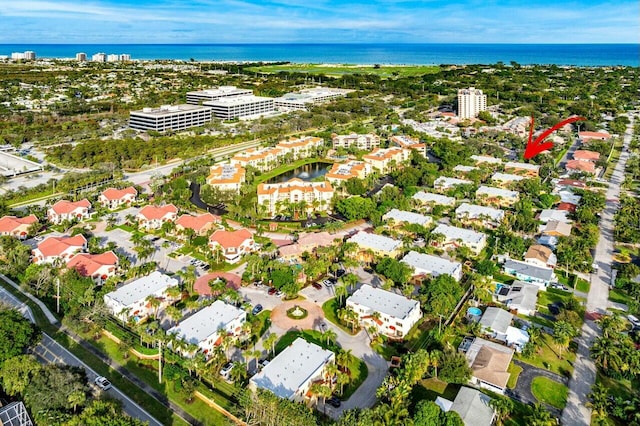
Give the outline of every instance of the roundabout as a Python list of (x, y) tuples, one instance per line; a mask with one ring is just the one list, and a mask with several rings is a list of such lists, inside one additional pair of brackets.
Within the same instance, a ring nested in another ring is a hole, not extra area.
[(274, 308), (271, 314), (271, 320), (274, 325), (282, 329), (287, 330), (292, 328), (301, 329), (316, 329), (324, 320), (324, 314), (321, 307), (312, 302), (304, 300), (293, 300), (295, 301), (284, 302)]

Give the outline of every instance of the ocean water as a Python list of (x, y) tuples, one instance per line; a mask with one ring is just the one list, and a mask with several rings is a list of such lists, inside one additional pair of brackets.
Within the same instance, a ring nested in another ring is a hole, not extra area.
[(211, 61), (287, 61), (301, 63), (399, 64), (492, 64), (501, 61), (508, 64), (512, 60), (523, 65), (540, 64), (591, 66), (624, 65), (640, 67), (640, 44), (93, 44), (89, 45), (69, 44), (45, 44), (33, 45), (0, 44), (0, 54), (9, 55), (13, 52), (32, 50), (41, 58), (73, 58), (77, 52), (85, 52), (89, 56), (98, 52), (122, 54), (127, 52), (134, 59), (165, 59)]

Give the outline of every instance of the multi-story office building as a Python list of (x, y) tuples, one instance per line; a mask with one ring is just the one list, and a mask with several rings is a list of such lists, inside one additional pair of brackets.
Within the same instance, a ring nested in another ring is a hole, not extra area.
[(280, 97), (274, 99), (275, 107), (279, 110), (285, 111), (298, 110), (306, 110), (312, 105), (343, 97), (354, 90), (322, 87), (315, 87), (317, 88), (304, 89), (294, 93), (288, 93)]
[(213, 113), (217, 118), (228, 120), (236, 118), (245, 117), (258, 116), (274, 112), (275, 110), (273, 98), (261, 97), (249, 95), (226, 97), (211, 101), (207, 101), (202, 104), (211, 108)]
[(293, 204), (305, 202), (304, 212), (315, 211), (323, 211), (329, 209), (334, 193), (334, 189), (328, 181), (318, 182), (305, 182), (298, 178), (294, 178), (286, 182), (278, 183), (263, 183), (258, 185), (257, 190), (258, 204), (266, 207), (268, 214), (274, 214), (286, 207), (287, 204)]
[(486, 110), (486, 103), (487, 99), (481, 90), (470, 87), (471, 88), (458, 90), (458, 117), (462, 119), (475, 118), (480, 111)]
[(182, 104), (180, 105), (164, 105), (159, 108), (143, 108), (143, 110), (133, 111), (130, 112), (130, 128), (138, 130), (151, 130), (160, 132), (171, 131), (178, 131), (193, 127), (202, 126), (211, 121), (212, 109), (206, 106)]
[(76, 57), (76, 61), (80, 62), (84, 62), (87, 61), (87, 57), (86, 53), (82, 52), (78, 52), (80, 53), (77, 53), (75, 57)]
[(238, 88), (234, 86), (221, 86), (217, 88), (213, 88), (197, 91), (191, 91), (186, 93), (186, 102), (189, 104), (200, 104), (203, 102), (212, 101), (224, 98), (242, 96), (251, 95), (253, 94), (252, 90)]
[(354, 147), (361, 150), (371, 150), (380, 146), (380, 137), (377, 135), (372, 133), (368, 134), (359, 134), (354, 133), (347, 135), (332, 135), (333, 148), (345, 148)]
[(92, 61), (95, 62), (106, 62), (106, 59), (107, 57), (105, 53), (97, 53), (92, 55)]

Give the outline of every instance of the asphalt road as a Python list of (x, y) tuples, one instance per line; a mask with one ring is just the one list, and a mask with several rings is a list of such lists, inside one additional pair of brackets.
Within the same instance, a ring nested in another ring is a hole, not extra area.
[[(99, 376), (96, 372), (75, 356), (68, 351), (48, 335), (44, 332), (41, 341), (32, 351), (41, 363), (47, 364), (55, 363), (75, 366), (85, 369), (90, 384), (93, 383), (95, 378)], [(161, 426), (162, 424), (127, 396), (114, 386), (110, 390), (106, 391), (107, 395), (112, 398), (117, 399), (121, 402), (124, 412), (130, 416), (145, 422), (152, 426)], [(35, 322), (33, 314), (28, 306), (16, 298), (9, 292), (0, 286), (0, 301), (17, 309), (30, 321)]]
[[(595, 252), (594, 260), (599, 269), (597, 273), (592, 274), (591, 286), (588, 294), (586, 311), (602, 314), (607, 313), (609, 289), (612, 271), (611, 265), (614, 248), (614, 216), (620, 204), (616, 201), (620, 194), (620, 186), (624, 179), (624, 169), (628, 156), (628, 150), (631, 139), (634, 120), (632, 119), (627, 132), (624, 136), (624, 144), (620, 157), (610, 181), (606, 196), (607, 201), (599, 223), (600, 233), (599, 239)], [(595, 340), (601, 333), (598, 324), (591, 320), (585, 320), (580, 337), (577, 338), (578, 348), (573, 375), (569, 383), (569, 393), (566, 406), (562, 414), (562, 424), (569, 426), (589, 426), (591, 422), (591, 410), (587, 404), (589, 400), (588, 396), (596, 379), (596, 365), (590, 357), (590, 348)]]

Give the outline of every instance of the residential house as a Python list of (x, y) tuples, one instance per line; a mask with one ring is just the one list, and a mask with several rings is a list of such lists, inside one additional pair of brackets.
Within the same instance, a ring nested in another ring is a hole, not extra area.
[(476, 164), (484, 164), (482, 163), (498, 165), (496, 164), (502, 164), (502, 160), (501, 159), (490, 156), (478, 155), (472, 155), (470, 158), (475, 161)]
[[(174, 335), (179, 339), (190, 345), (194, 345), (207, 357), (211, 355), (215, 347), (221, 345), (224, 336), (228, 336), (236, 338), (242, 335), (242, 327), (246, 320), (247, 314), (245, 310), (237, 308), (217, 299), (214, 303), (198, 311), (168, 330), (166, 335)], [(195, 353), (191, 352), (187, 349), (179, 350), (185, 356), (192, 357)]]
[(429, 277), (435, 278), (441, 275), (446, 274), (451, 276), (458, 282), (462, 277), (462, 264), (458, 262), (454, 262), (443, 258), (431, 255), (410, 251), (400, 260), (409, 266), (413, 269), (413, 276), (418, 279)]
[(584, 142), (588, 142), (592, 140), (605, 140), (603, 141), (609, 140), (612, 136), (608, 133), (604, 132), (600, 132), (582, 131), (584, 132), (579, 132), (578, 137), (580, 139)]
[(377, 135), (372, 133), (368, 134), (359, 134), (353, 133), (348, 135), (339, 135), (333, 134), (332, 136), (333, 148), (348, 148), (353, 147), (362, 150), (369, 151), (380, 146), (380, 137)]
[(576, 150), (573, 154), (573, 159), (575, 160), (596, 163), (600, 158), (600, 153), (598, 152), (586, 150)]
[(555, 186), (554, 191), (566, 190), (570, 190), (574, 188), (583, 189), (587, 189), (587, 184), (583, 181), (572, 179), (558, 179), (553, 182)]
[(246, 171), (240, 164), (219, 164), (211, 167), (209, 176), (206, 179), (206, 183), (216, 190), (223, 192), (229, 192), (239, 194), (243, 183), (245, 182)]
[(565, 165), (567, 172), (571, 174), (574, 173), (581, 173), (581, 172), (590, 174), (595, 175), (596, 171), (596, 167), (595, 163), (586, 161), (577, 160), (568, 160)]
[(479, 170), (479, 168), (474, 166), (460, 165), (456, 165), (453, 169), (453, 171), (463, 174), (465, 174), (475, 170)]
[(220, 248), (221, 254), (228, 263), (236, 263), (245, 254), (254, 251), (256, 248), (252, 233), (246, 228), (242, 228), (234, 231), (220, 230), (215, 231), (209, 238), (209, 248), (215, 253)]
[(262, 183), (257, 186), (257, 201), (259, 206), (264, 206), (268, 215), (272, 215), (281, 211), (289, 205), (293, 205), (296, 215), (300, 213), (307, 213), (315, 211), (328, 211), (335, 192), (330, 182), (326, 181), (316, 182), (308, 181), (304, 181), (298, 178), (294, 178), (285, 182), (277, 183)]
[(567, 223), (554, 220), (549, 220), (541, 232), (546, 236), (554, 237), (569, 236), (571, 233), (572, 225)]
[(521, 175), (529, 177), (538, 177), (539, 175), (540, 166), (538, 165), (528, 163), (506, 162), (504, 167), (505, 171), (509, 172), (510, 171), (515, 173)]
[(434, 182), (434, 189), (442, 191), (446, 191), (454, 188), (460, 185), (470, 185), (474, 183), (469, 180), (463, 179), (453, 178), (441, 176), (437, 178)]
[(0, 236), (11, 236), (22, 240), (26, 239), (32, 226), (38, 222), (38, 218), (34, 214), (20, 218), (13, 216), (3, 216), (0, 220)]
[(472, 230), (451, 226), (444, 224), (438, 224), (436, 228), (432, 230), (431, 235), (438, 234), (442, 235), (444, 238), (442, 241), (432, 240), (431, 245), (438, 247), (450, 248), (467, 247), (475, 254), (479, 254), (486, 245), (486, 234)]
[(504, 263), (503, 268), (505, 273), (514, 276), (519, 280), (538, 285), (542, 289), (544, 289), (557, 279), (554, 274), (554, 270), (550, 268), (538, 266), (525, 262), (509, 259)]
[(278, 247), (280, 256), (281, 257), (288, 260), (300, 258), (305, 252), (312, 253), (319, 247), (325, 247), (333, 245), (337, 237), (325, 231), (321, 232), (315, 233), (314, 232), (308, 233), (301, 233), (295, 243)]
[(542, 222), (547, 223), (550, 221), (556, 221), (566, 223), (571, 223), (571, 219), (568, 216), (568, 212), (560, 210), (552, 209), (545, 209), (540, 212), (538, 219)]
[(486, 186), (483, 185), (479, 187), (476, 193), (476, 199), (485, 203), (505, 207), (509, 207), (516, 203), (519, 199), (519, 194), (518, 192), (505, 189)]
[(439, 194), (432, 193), (428, 193), (423, 191), (420, 191), (413, 195), (412, 199), (418, 203), (422, 205), (426, 205), (430, 206), (439, 205), (450, 207), (455, 206), (456, 200), (454, 197), (450, 197)]
[(67, 262), (74, 255), (87, 249), (87, 241), (83, 235), (79, 234), (74, 236), (48, 237), (38, 244), (36, 248), (32, 252), (34, 263), (48, 263), (53, 264), (57, 261)]
[(119, 208), (122, 206), (129, 206), (136, 201), (138, 193), (134, 187), (131, 186), (123, 189), (112, 188), (108, 188), (101, 193), (98, 198), (98, 203), (104, 207), (111, 210)]
[(175, 222), (178, 210), (176, 206), (171, 204), (161, 206), (149, 205), (144, 207), (137, 213), (136, 218), (140, 226), (148, 230), (156, 230), (161, 228), (163, 223), (168, 222)]
[(464, 222), (470, 223), (473, 222), (479, 222), (487, 227), (498, 227), (503, 221), (505, 217), (505, 212), (502, 210), (490, 207), (474, 205), (473, 204), (463, 203), (455, 210), (456, 218)]
[(67, 262), (67, 268), (72, 269), (76, 269), (81, 276), (92, 278), (98, 285), (102, 284), (109, 278), (116, 275), (118, 267), (119, 260), (113, 251), (109, 251), (99, 254), (77, 253)]
[(335, 361), (335, 353), (298, 337), (293, 343), (286, 348), (272, 360), (258, 373), (251, 377), (248, 388), (254, 391), (259, 388), (270, 391), (280, 398), (303, 403), (313, 397), (308, 391), (313, 383), (325, 383), (327, 366)]
[(517, 314), (521, 314), (529, 316), (535, 315), (537, 308), (537, 304), (539, 287), (536, 285), (517, 280), (510, 285), (503, 285), (501, 284), (496, 293), (496, 299), (500, 302), (506, 305), (509, 310)]
[(371, 164), (361, 161), (351, 160), (345, 163), (334, 163), (332, 167), (325, 176), (325, 179), (331, 183), (338, 186), (352, 178), (364, 179), (372, 173)]
[(438, 396), (435, 402), (444, 412), (452, 411), (458, 413), (462, 421), (465, 426), (491, 426), (495, 420), (496, 414), (490, 403), (491, 399), (490, 397), (475, 389), (462, 386), (453, 402)]
[(551, 268), (555, 268), (557, 262), (557, 258), (551, 249), (547, 247), (542, 245), (537, 244), (529, 247), (524, 257), (524, 261), (537, 266)]
[(483, 333), (495, 340), (506, 342), (507, 336), (507, 328), (510, 326), (513, 319), (513, 314), (498, 307), (487, 307), (479, 322)]
[[(160, 309), (169, 305), (174, 302), (166, 293), (170, 287), (176, 287), (180, 284), (177, 279), (164, 274), (158, 271), (155, 271), (150, 274), (134, 280), (104, 295), (103, 299), (106, 306), (114, 316), (122, 320), (128, 320), (132, 317), (135, 321), (139, 321), (155, 313), (155, 309)], [(151, 297), (157, 299), (160, 303), (158, 307), (154, 307), (147, 299)]]
[(402, 242), (389, 237), (384, 236), (363, 231), (360, 231), (346, 241), (357, 244), (360, 250), (358, 257), (359, 260), (372, 260), (371, 254), (374, 256), (380, 256), (397, 257), (400, 253), (402, 246)]
[(346, 306), (352, 309), (357, 313), (361, 324), (375, 327), (379, 333), (394, 339), (400, 339), (407, 335), (413, 326), (419, 321), (422, 316), (419, 302), (405, 297), (396, 293), (373, 287), (367, 284), (364, 284), (346, 300)]
[(476, 337), (466, 351), (466, 358), (472, 370), (472, 374), (471, 383), (482, 388), (490, 390), (501, 395), (505, 392), (510, 375), (508, 369), (514, 354), (514, 350), (505, 346)]
[[(552, 249), (553, 250), (555, 250), (557, 246), (558, 242), (558, 237), (553, 235), (548, 235), (544, 234), (537, 238), (536, 242), (541, 245), (543, 245)], [(568, 226), (570, 231), (571, 225), (564, 224), (560, 222), (549, 222), (551, 223), (555, 223)], [(549, 224), (547, 224), (548, 228)]]
[(57, 202), (47, 210), (47, 217), (50, 222), (54, 224), (59, 224), (64, 221), (83, 220), (91, 218), (89, 212), (91, 208), (91, 203), (86, 199), (75, 202), (66, 200), (61, 200)]
[(185, 233), (188, 228), (194, 231), (195, 235), (204, 235), (210, 231), (216, 225), (221, 223), (221, 217), (210, 213), (205, 213), (196, 216), (185, 214), (181, 215), (176, 221), (176, 231), (179, 233)]
[(429, 225), (434, 221), (430, 216), (426, 216), (421, 214), (407, 211), (403, 211), (398, 209), (393, 209), (383, 215), (382, 219), (388, 222), (391, 221), (397, 225), (406, 223), (407, 224), (414, 224), (419, 225), (424, 227)]
[(407, 149), (411, 149), (415, 150), (420, 153), (424, 157), (426, 157), (426, 144), (420, 142), (420, 139), (405, 135), (398, 135), (390, 137), (390, 142), (396, 146)]
[(376, 148), (370, 153), (363, 156), (363, 160), (371, 165), (372, 168), (383, 174), (388, 173), (397, 167), (409, 162), (411, 150), (397, 147), (391, 147), (386, 149)]
[(512, 174), (497, 172), (491, 176), (491, 180), (499, 186), (503, 187), (512, 184), (512, 183), (521, 181), (526, 178), (523, 176)]

